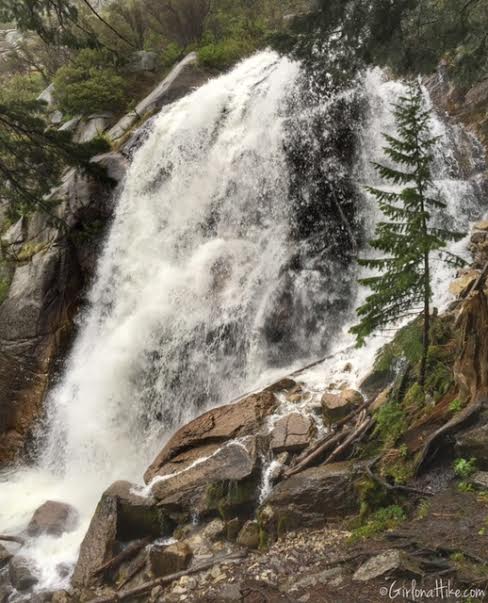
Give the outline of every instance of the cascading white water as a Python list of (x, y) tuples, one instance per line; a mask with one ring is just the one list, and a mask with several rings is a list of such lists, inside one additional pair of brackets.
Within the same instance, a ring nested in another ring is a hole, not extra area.
[[(29, 543), (22, 553), (33, 558), (41, 573), (41, 586), (62, 584), (55, 567), (60, 561), (73, 562), (95, 505), (102, 491), (115, 479), (139, 480), (151, 457), (173, 430), (205, 407), (229, 401), (274, 373), (285, 374), (290, 367), (270, 363), (270, 342), (263, 327), (275, 301), (274, 292), (293, 250), (290, 241), (291, 206), (285, 145), (290, 113), (300, 111), (295, 95), (300, 74), (299, 65), (266, 51), (241, 63), (232, 72), (213, 81), (160, 113), (145, 143), (136, 151), (98, 269), (88, 311), (81, 321), (80, 334), (65, 367), (63, 380), (48, 397), (47, 432), (37, 468), (18, 470), (5, 477), (0, 490), (0, 527), (5, 531), (23, 529), (33, 510), (48, 498), (71, 502), (82, 514), (79, 529), (58, 539), (44, 536)], [(362, 160), (357, 169), (358, 181), (371, 183), (375, 177), (369, 167), (369, 159), (382, 159), (382, 132), (394, 129), (390, 104), (402, 91), (401, 84), (384, 81), (380, 71), (368, 73), (362, 88), (371, 110), (363, 134)], [(459, 228), (480, 215), (474, 186), (455, 173), (455, 157), (444, 157), (445, 151), (454, 152), (453, 132), (436, 119), (434, 124), (443, 140), (436, 155), (436, 179), (449, 195), (449, 212)], [(355, 381), (370, 365), (374, 351), (384, 339), (378, 335), (362, 353), (352, 352), (346, 323), (329, 344), (335, 358), (306, 375), (312, 387), (323, 388), (338, 377)], [(306, 303), (318, 289), (333, 289), (333, 283), (326, 283), (315, 270), (300, 279), (304, 311), (314, 312)], [(363, 213), (369, 233), (376, 217), (371, 201), (364, 197)], [(310, 329), (310, 348), (315, 354), (321, 339)], [(353, 370), (343, 373), (345, 362), (353, 362)], [(353, 296), (343, 304), (354, 309)], [(469, 198), (472, 211), (464, 211)], [(293, 359), (300, 365), (306, 357)]]
[[(432, 177), (435, 190), (447, 207), (438, 217), (440, 227), (467, 234), (465, 238), (448, 246), (449, 251), (469, 261), (467, 246), (472, 223), (481, 218), (488, 208), (483, 189), (484, 172), (486, 168), (483, 151), (478, 141), (460, 127), (448, 122), (433, 111), (430, 123), (431, 135), (438, 138), (432, 151), (433, 155)], [(408, 318), (401, 320), (391, 329), (374, 333), (363, 348), (356, 348), (353, 336), (348, 331), (358, 320), (354, 309), (362, 304), (369, 291), (362, 287), (358, 287), (355, 300), (350, 307), (350, 316), (345, 320), (340, 333), (331, 346), (328, 358), (322, 363), (300, 374), (299, 378), (305, 380), (313, 391), (320, 392), (331, 384), (345, 384), (356, 388), (371, 369), (374, 358), (379, 349), (392, 338), (395, 330), (408, 322)], [(393, 106), (406, 91), (406, 87), (402, 82), (388, 79), (380, 68), (367, 71), (364, 80), (364, 91), (368, 106), (368, 115), (361, 132), (360, 153), (356, 176), (360, 185), (386, 187), (374, 170), (373, 163), (392, 164), (384, 152), (385, 143), (384, 134), (395, 135), (395, 124)], [(449, 284), (455, 277), (457, 270), (434, 257), (433, 284), (434, 306), (442, 312), (453, 299), (449, 291)], [(382, 218), (377, 209), (376, 202), (369, 194), (363, 193), (364, 206), (362, 213), (366, 235), (373, 233), (377, 221)], [(428, 92), (424, 89), (426, 107), (433, 108)], [(367, 269), (360, 269), (357, 278), (368, 276)], [(371, 250), (363, 249), (360, 254), (371, 257)]]

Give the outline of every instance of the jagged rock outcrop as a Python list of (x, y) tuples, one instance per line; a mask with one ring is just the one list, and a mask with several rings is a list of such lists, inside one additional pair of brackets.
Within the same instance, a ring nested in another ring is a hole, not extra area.
[(203, 457), (181, 472), (162, 477), (153, 482), (152, 493), (158, 502), (158, 507), (170, 517), (180, 523), (191, 519), (192, 515), (203, 516), (215, 515), (224, 513), (228, 515), (243, 512), (248, 508), (252, 509), (258, 497), (258, 486), (260, 475), (259, 439), (252, 435), (239, 441), (232, 441), (224, 445), (208, 457)]
[(153, 499), (142, 496), (136, 493), (136, 486), (128, 482), (120, 481), (111, 485), (103, 494), (90, 523), (88, 530), (81, 545), (79, 557), (73, 574), (72, 583), (76, 585), (87, 585), (93, 582), (96, 577), (94, 572), (120, 551), (121, 544), (134, 540), (150, 536), (155, 539), (171, 532), (174, 526), (168, 522), (163, 512), (155, 503)]
[(165, 475), (186, 467), (197, 458), (211, 454), (222, 444), (235, 438), (257, 433), (265, 418), (273, 413), (279, 404), (272, 392), (265, 391), (258, 394), (254, 394), (236, 403), (222, 406), (207, 412), (184, 426), (174, 434), (144, 474), (144, 479), (147, 484), (158, 475)]
[[(40, 416), (44, 396), (57, 361), (68, 345), (73, 332), (73, 319), (82, 300), (81, 295), (95, 268), (98, 245), (103, 231), (99, 230), (98, 237), (90, 231), (91, 224), (104, 224), (112, 212), (112, 185), (88, 175), (82, 175), (71, 169), (65, 176), (62, 185), (52, 194), (57, 203), (53, 208), (53, 215), (37, 212), (13, 225), (2, 238), (3, 253), (13, 270), (12, 280), (7, 297), (0, 307), (0, 465), (11, 461), (22, 451), (34, 422)], [(111, 177), (116, 176), (116, 169), (111, 169)]]
[(464, 89), (450, 80), (448, 72), (449, 71), (447, 63), (441, 63), (436, 73), (427, 79), (426, 83), (432, 98), (436, 105), (464, 124), (467, 128), (475, 134), (487, 149), (488, 145), (488, 83), (486, 79), (480, 81), (469, 89)]

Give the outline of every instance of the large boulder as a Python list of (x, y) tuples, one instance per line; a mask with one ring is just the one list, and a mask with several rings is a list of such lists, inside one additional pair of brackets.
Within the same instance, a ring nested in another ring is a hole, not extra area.
[[(265, 418), (272, 414), (277, 407), (278, 403), (273, 393), (265, 391), (258, 394), (254, 394), (236, 403), (216, 408), (204, 414), (182, 427), (169, 441), (147, 470), (144, 476), (146, 483), (151, 482), (156, 476), (168, 473), (168, 467), (164, 468), (169, 462), (178, 465), (177, 457), (188, 450), (210, 446), (205, 452), (215, 451), (215, 445), (228, 441), (235, 438), (257, 433), (261, 427)], [(170, 467), (172, 470), (185, 468), (181, 466)], [(193, 456), (190, 462), (194, 462)]]
[(237, 544), (252, 549), (258, 549), (260, 542), (259, 525), (257, 521), (249, 520), (244, 525), (240, 531), (237, 537)]
[(75, 508), (66, 503), (55, 501), (47, 501), (35, 511), (27, 527), (27, 532), (29, 536), (38, 536), (43, 533), (46, 533), (53, 536), (59, 536), (74, 529), (78, 521), (78, 514)]
[(423, 572), (415, 558), (402, 551), (395, 549), (390, 549), (372, 557), (359, 567), (353, 575), (353, 580), (361, 582), (365, 582), (371, 580), (381, 577), (386, 577), (396, 575), (409, 576), (422, 576)]
[(9, 573), (10, 581), (16, 590), (21, 591), (29, 590), (33, 586), (38, 583), (38, 579), (34, 573), (31, 565), (28, 560), (21, 556), (17, 556), (12, 558), (9, 565)]
[(355, 390), (350, 389), (346, 389), (339, 393), (325, 393), (322, 397), (321, 402), (324, 419), (326, 423), (331, 424), (343, 419), (353, 411), (355, 407), (359, 405), (364, 401), (362, 395)]
[(121, 543), (149, 536), (156, 538), (165, 535), (172, 531), (173, 526), (168, 523), (163, 513), (154, 503), (152, 499), (136, 494), (136, 486), (127, 482), (120, 481), (114, 483), (103, 494), (90, 523), (88, 530), (81, 545), (79, 557), (73, 574), (72, 583), (77, 586), (88, 585), (93, 581), (93, 572), (114, 556)]
[(341, 518), (358, 511), (359, 499), (356, 488), (356, 481), (361, 469), (361, 464), (355, 465), (347, 461), (317, 467), (305, 470), (279, 483), (264, 502), (259, 512), (260, 521), (263, 528), (270, 537), (280, 536), (284, 531), (305, 527), (321, 526), (329, 520)]
[(192, 515), (233, 514), (246, 510), (253, 506), (258, 496), (260, 456), (259, 451), (260, 441), (250, 436), (242, 440), (226, 443), (210, 456), (202, 458), (183, 471), (157, 478), (152, 484), (152, 493), (158, 502), (158, 507), (179, 523), (190, 519)]
[(314, 433), (314, 424), (310, 418), (299, 413), (291, 413), (277, 421), (271, 433), (271, 440), (270, 447), (275, 454), (286, 452), (295, 452), (300, 451), (307, 447), (310, 443)]

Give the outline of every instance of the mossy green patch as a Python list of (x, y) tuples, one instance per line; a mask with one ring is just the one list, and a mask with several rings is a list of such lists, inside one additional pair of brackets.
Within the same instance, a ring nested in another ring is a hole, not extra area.
[(374, 536), (374, 535), (396, 527), (407, 518), (404, 509), (398, 505), (390, 505), (390, 506), (379, 509), (370, 516), (364, 523), (353, 530), (350, 538), (353, 542)]

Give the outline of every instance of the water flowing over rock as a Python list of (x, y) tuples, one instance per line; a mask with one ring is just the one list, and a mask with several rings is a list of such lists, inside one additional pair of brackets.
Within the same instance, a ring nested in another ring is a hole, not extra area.
[(43, 533), (59, 537), (62, 533), (73, 530), (78, 520), (78, 513), (71, 505), (55, 501), (48, 501), (36, 510), (27, 527), (27, 532), (29, 536), (38, 536)]
[(38, 578), (34, 574), (32, 570), (31, 564), (28, 559), (20, 556), (16, 556), (10, 561), (9, 568), (9, 574), (10, 580), (15, 589), (19, 591), (27, 591), (38, 582)]
[[(147, 484), (157, 476), (165, 465), (170, 462), (174, 468), (183, 469), (187, 463), (211, 451), (210, 446), (214, 449), (220, 444), (235, 438), (257, 433), (262, 425), (263, 420), (275, 410), (278, 404), (272, 392), (263, 392), (251, 396), (239, 402), (212, 410), (192, 421), (180, 429), (170, 440), (145, 473), (144, 478)], [(193, 450), (190, 456), (186, 455), (181, 458), (181, 454), (189, 449)], [(195, 450), (204, 446), (203, 454)]]
[[(348, 462), (307, 469), (272, 487), (293, 460), (297, 445), (304, 446), (308, 421), (274, 441), (278, 448), (287, 447), (284, 457), (273, 458), (270, 433), (284, 414), (305, 413), (321, 430), (320, 399), (327, 384), (357, 388), (386, 337), (378, 334), (364, 351), (354, 350), (348, 328), (364, 291), (355, 287), (357, 253), (379, 217), (361, 184), (381, 184), (369, 165), (372, 160), (384, 161), (382, 131), (393, 132), (391, 105), (405, 89), (376, 70), (358, 76), (347, 90), (326, 90), (307, 79), (299, 64), (265, 50), (176, 102), (164, 106), (121, 152), (100, 158), (123, 184), (101, 254), (92, 245), (71, 246), (40, 219), (33, 218), (10, 233), (11, 251), (21, 257), (8, 300), (0, 308), (1, 333), (14, 333), (14, 312), (26, 314), (20, 322), (29, 338), (42, 326), (42, 351), (24, 338), (32, 362), (19, 365), (8, 349), (0, 359), (0, 393), (8, 403), (5, 415), (30, 411), (21, 430), (22, 417), (7, 417), (0, 428), (21, 445), (39, 412), (62, 338), (59, 323), (67, 327), (65, 345), (70, 344), (74, 316), (79, 306), (78, 334), (45, 401), (43, 422), (36, 440), (38, 465), (15, 472), (0, 488), (0, 515), (5, 502), (27, 501), (33, 482), (42, 499), (34, 501), (26, 516), (45, 500), (59, 497), (79, 509), (84, 527), (99, 503), (81, 547), (73, 578), (74, 584), (90, 584), (92, 573), (136, 538), (168, 536), (193, 520), (223, 518), (234, 539), (246, 520), (252, 520), (261, 493), (268, 496), (259, 514), (259, 524), (271, 538), (292, 526), (315, 525), (357, 510), (356, 473)], [(440, 141), (435, 150), (434, 178), (449, 202), (441, 226), (461, 231), (471, 220), (480, 218), (478, 163), (465, 153), (462, 170), (454, 154), (460, 137), (437, 117), (433, 124)], [(63, 209), (70, 231), (83, 239), (85, 220), (111, 216), (112, 206), (107, 193), (91, 195), (91, 184), (67, 173)], [(29, 547), (29, 553), (40, 568), (42, 584), (50, 583), (60, 559), (46, 558), (37, 539)], [(63, 561), (74, 562), (83, 527), (66, 539)], [(28, 390), (37, 389), (32, 402), (23, 390), (24, 382), (8, 383), (13, 370), (34, 376)], [(164, 87), (146, 105), (150, 112), (169, 100), (172, 92)], [(107, 491), (107, 485), (123, 477), (137, 483), (153, 458), (144, 488), (117, 482)], [(25, 511), (5, 517), (12, 534), (25, 519)], [(435, 292), (452, 274), (435, 269)], [(16, 305), (15, 291), (26, 292), (27, 307)], [(306, 364), (312, 369), (298, 378), (295, 369)], [(244, 392), (256, 392), (273, 382), (269, 390), (240, 398)], [(40, 250), (25, 243), (50, 244)], [(186, 64), (190, 73), (195, 65), (191, 56)], [(290, 381), (276, 380), (290, 373)]]

